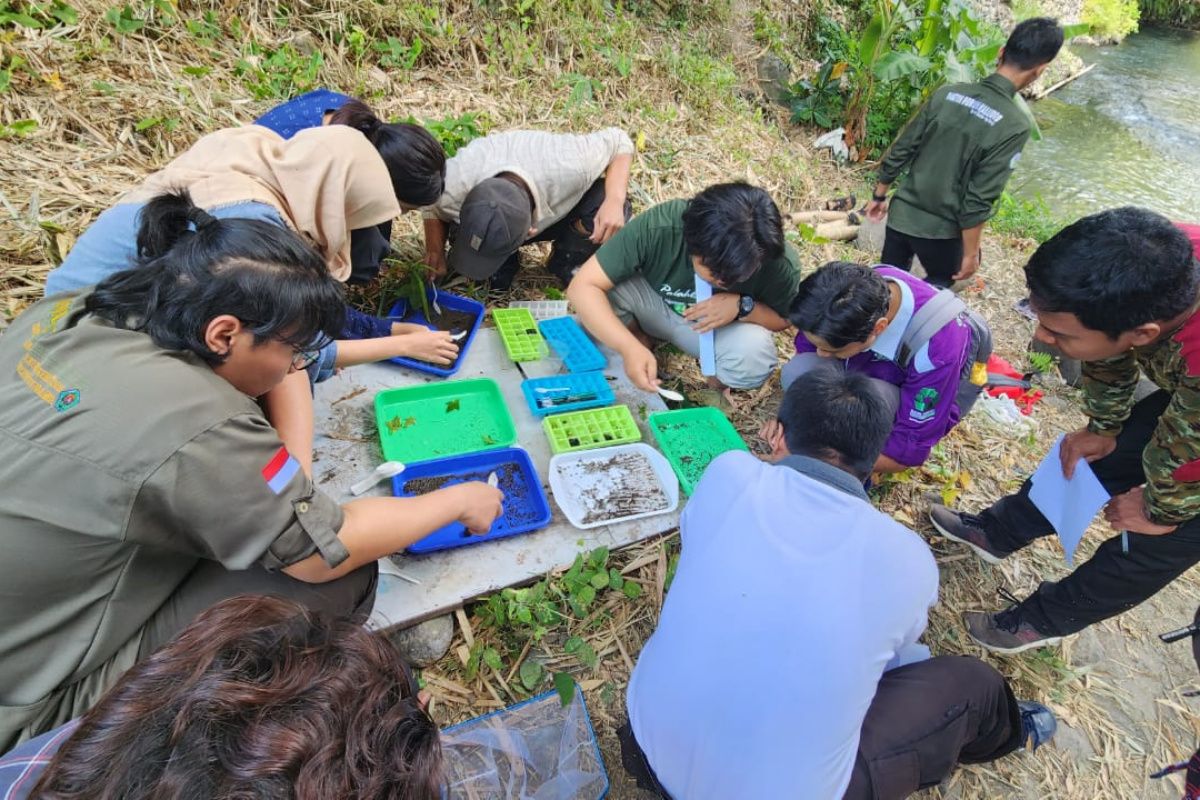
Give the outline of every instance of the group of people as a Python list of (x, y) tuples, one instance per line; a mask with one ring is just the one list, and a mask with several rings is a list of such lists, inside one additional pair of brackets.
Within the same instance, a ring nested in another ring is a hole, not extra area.
[[(986, 762), (1054, 735), (1054, 717), (1044, 705), (1016, 699), (1002, 674), (976, 657), (931, 655), (920, 639), (938, 592), (938, 567), (921, 537), (872, 507), (865, 488), (874, 476), (920, 465), (974, 403), (991, 339), (986, 324), (947, 288), (979, 268), (980, 236), (1030, 131), (1013, 98), (1054, 60), (1064, 36), (1055, 21), (1037, 18), (1016, 26), (988, 79), (937, 89), (885, 156), (867, 214), (889, 219), (880, 265), (831, 262), (806, 275), (770, 194), (746, 183), (721, 183), (633, 214), (627, 192), (635, 147), (617, 128), (577, 135), (515, 130), (477, 138), (450, 158), (420, 125), (381, 122), (362, 101), (319, 89), (246, 125), (208, 134), (101, 214), (49, 278), (45, 297), (12, 322), (0, 347), (0, 657), (0, 752), (0, 781), (32, 797), (159, 796), (187, 784), (197, 797), (437, 797), (441, 773), (436, 731), (396, 651), (360, 627), (374, 601), (378, 559), (455, 520), (483, 532), (503, 510), (500, 490), (474, 481), (413, 498), (372, 497), (338, 504), (312, 482), (313, 387), (338, 368), (403, 355), (449, 364), (459, 353), (449, 334), (348, 308), (342, 284), (372, 278), (390, 253), (391, 223), (401, 212), (422, 209), (426, 266), (505, 288), (518, 272), (525, 243), (550, 242), (547, 262), (590, 334), (619, 353), (631, 382), (649, 392), (661, 381), (654, 348), (665, 341), (697, 357), (702, 335), (713, 333), (717, 389), (758, 388), (779, 371), (785, 391), (777, 417), (760, 432), (771, 455), (725, 454), (712, 462), (681, 517), (682, 556), (657, 629), (640, 655), (628, 689), (623, 755), (641, 783), (666, 797), (900, 798), (943, 780), (959, 762)], [(1062, 447), (1064, 473), (1086, 458), (1113, 496), (1105, 515), (1121, 531), (1075, 572), (1003, 612), (966, 614), (970, 637), (999, 654), (1045, 645), (1144, 601), (1200, 558), (1200, 274), (1188, 234), (1155, 213), (1126, 207), (1081, 219), (1040, 247), (1025, 268), (1039, 339), (1084, 362), (1087, 429), (1068, 435)], [(1053, 529), (1028, 498), (1028, 486), (976, 516), (933, 506), (933, 528), (993, 563)], [(795, 328), (795, 354), (780, 368), (776, 333)], [(1134, 405), (1139, 370), (1162, 389)], [(714, 290), (697, 303), (698, 279)], [(929, 277), (910, 274), (914, 255)]]

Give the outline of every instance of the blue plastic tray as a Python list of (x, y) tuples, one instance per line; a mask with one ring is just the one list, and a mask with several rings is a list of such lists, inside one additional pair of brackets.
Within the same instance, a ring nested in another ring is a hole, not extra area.
[[(453, 548), (511, 536), (539, 529), (550, 522), (551, 512), (540, 478), (527, 452), (519, 448), (505, 448), (429, 461), (408, 465), (404, 472), (393, 478), (393, 494), (399, 497), (412, 497), (448, 486), (471, 481), (486, 481), (492, 470), (498, 473), (499, 487), (505, 494), (503, 505), (504, 511), (485, 535), (470, 535), (461, 523), (456, 522), (439, 529), (408, 547), (409, 553), (423, 553)], [(415, 481), (420, 481), (426, 485), (411, 485)], [(442, 481), (438, 486), (431, 485), (435, 481)]]
[(548, 415), (609, 405), (615, 403), (615, 396), (602, 372), (583, 372), (528, 379), (520, 384), (528, 406), (533, 415), (540, 418)]
[(577, 322), (572, 317), (558, 317), (540, 321), (539, 327), (544, 337), (555, 351), (562, 359), (569, 372), (585, 372), (604, 369), (608, 361)]
[[(473, 315), (474, 321), (470, 327), (467, 336), (459, 342), (459, 355), (455, 362), (445, 367), (406, 357), (392, 358), (392, 362), (417, 370), (444, 377), (455, 374), (460, 367), (483, 319), (485, 312), (484, 305), (471, 299), (439, 290), (430, 290), (427, 294), (431, 301), (436, 296), (439, 306), (445, 311), (457, 311)], [(410, 317), (400, 320), (410, 311), (407, 299), (402, 298), (395, 303), (388, 313), (388, 317), (400, 321), (424, 325), (431, 329), (438, 330), (437, 326), (427, 321), (421, 310), (414, 310)]]

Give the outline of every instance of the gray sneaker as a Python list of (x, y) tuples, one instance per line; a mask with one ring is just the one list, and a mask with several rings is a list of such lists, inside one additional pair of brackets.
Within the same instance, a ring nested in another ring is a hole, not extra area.
[(998, 564), (1007, 554), (996, 549), (990, 544), (987, 535), (974, 516), (954, 511), (940, 504), (931, 504), (929, 517), (933, 526), (943, 537), (968, 546), (985, 562), (991, 564)]
[(1062, 637), (1043, 634), (1022, 618), (1020, 604), (1014, 604), (1004, 611), (996, 613), (978, 612), (967, 612), (962, 615), (971, 638), (986, 649), (997, 654), (1012, 655), (1031, 649), (1056, 645), (1062, 642)]

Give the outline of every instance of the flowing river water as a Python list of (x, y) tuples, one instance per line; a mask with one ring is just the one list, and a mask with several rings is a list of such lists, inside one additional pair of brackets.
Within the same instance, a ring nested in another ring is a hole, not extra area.
[(1111, 47), (1072, 46), (1087, 64), (1097, 64), (1089, 73), (1033, 105), (1044, 140), (1028, 143), (1009, 187), (1020, 197), (1041, 196), (1057, 216), (1069, 221), (1101, 209), (1138, 204), (1180, 221), (1200, 222), (1200, 33), (1148, 28)]

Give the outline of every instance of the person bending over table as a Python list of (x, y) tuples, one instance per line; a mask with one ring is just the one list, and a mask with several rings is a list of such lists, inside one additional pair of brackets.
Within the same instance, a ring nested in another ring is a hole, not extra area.
[[(1088, 419), (1086, 428), (1067, 434), (1061, 446), (1062, 473), (1070, 479), (1082, 457), (1111, 496), (1104, 517), (1118, 534), (1102, 543), (1091, 558), (1059, 581), (1044, 581), (1032, 595), (999, 613), (969, 612), (963, 616), (971, 637), (993, 652), (1012, 653), (1057, 643), (1063, 637), (1137, 606), (1200, 561), (1200, 267), (1186, 234), (1163, 216), (1130, 206), (1084, 217), (1039, 246), (1024, 269), (1032, 307), (1038, 318), (1037, 339), (1083, 362), (1082, 410)], [(949, 539), (967, 544), (984, 562), (995, 563), (1055, 530), (1030, 499), (1031, 482), (1026, 480), (1018, 493), (1002, 498), (979, 514), (956, 512), (935, 503), (930, 511), (934, 528)], [(1142, 373), (1160, 389), (1135, 404), (1134, 394)]]
[(141, 213), (141, 240), (157, 240), (164, 255), (102, 280), (93, 290), (44, 298), (13, 321), (0, 345), (0, 535), (0, 751), (81, 714), (126, 670), (175, 634), (199, 612), (230, 595), (259, 592), (293, 598), (312, 608), (364, 620), (373, 604), (377, 560), (458, 519), (472, 531), (485, 531), (501, 512), (501, 492), (477, 481), (415, 498), (367, 498), (339, 505), (316, 488), (254, 402), (315, 358), (314, 346), (340, 332), (344, 314), (344, 294), (320, 255), (287, 229), (258, 220), (214, 219), (180, 193), (152, 198)]
[(406, 664), (385, 636), (367, 631), (355, 622), (315, 612), (283, 598), (248, 595), (224, 600), (203, 612), (168, 643), (126, 672), (96, 706), (78, 719), (28, 742), (0, 759), (0, 795), (8, 800), (81, 800), (102, 797), (142, 800), (182, 796), (212, 800), (227, 798), (393, 798), (397, 800), (435, 800), (441, 796), (442, 773), (439, 734)]
[[(252, 125), (208, 134), (101, 214), (80, 237), (60, 266), (48, 275), (46, 294), (80, 290), (136, 263), (139, 258), (161, 255), (153, 239), (139, 239), (140, 219), (148, 199), (183, 187), (212, 217), (257, 219), (297, 232), (323, 255), (332, 276), (344, 282), (352, 271), (351, 232), (392, 220), (403, 208), (382, 155), (361, 132), (340, 124), (303, 131), (288, 140), (265, 128)], [(447, 332), (432, 331), (423, 326), (377, 320), (351, 310), (345, 315), (350, 323), (320, 350), (306, 377), (313, 383), (327, 379), (338, 368), (401, 356), (413, 357), (439, 364), (452, 364), (460, 349)], [(304, 469), (311, 471), (313, 424), (312, 395), (303, 375), (290, 376), (266, 397), (268, 416)]]
[(616, 127), (579, 135), (522, 130), (491, 134), (472, 141), (447, 161), (445, 193), (424, 211), (425, 263), (440, 277), (448, 268), (472, 280), (488, 281), (492, 289), (507, 290), (520, 268), (518, 249), (525, 244), (547, 241), (552, 245), (545, 266), (565, 287), (581, 264), (625, 225), (632, 211), (627, 196), (634, 146), (628, 135)]
[(866, 800), (902, 798), (945, 779), (958, 763), (979, 763), (1001, 758), (1031, 739), (1035, 747), (1054, 734), (1054, 716), (1039, 703), (1017, 703), (1003, 675), (975, 657), (932, 657), (919, 641), (937, 593), (939, 571), (924, 540), (872, 506), (862, 488), (892, 425), (888, 406), (861, 373), (818, 370), (799, 376), (786, 391), (776, 422), (765, 431), (773, 464), (741, 451), (721, 454), (707, 469), (680, 518), (682, 553), (657, 627), (640, 654), (626, 692), (630, 726), (622, 731), (626, 759), (645, 784), (676, 800), (787, 798), (794, 800)]
[(781, 380), (785, 389), (800, 375), (814, 369), (831, 369), (864, 373), (887, 403), (893, 420), (890, 434), (872, 473), (894, 473), (923, 463), (934, 446), (948, 433), (966, 412), (960, 406), (961, 394), (973, 401), (981, 387), (970, 384), (970, 348), (972, 331), (961, 315), (954, 317), (923, 342), (911, 341), (913, 327), (923, 327), (920, 313), (940, 291), (907, 272), (883, 264), (870, 269), (857, 264), (836, 261), (828, 263), (802, 281), (788, 316), (799, 332), (795, 340), (796, 355), (782, 367)]
[[(721, 388), (744, 389), (759, 387), (770, 377), (778, 361), (773, 334), (790, 326), (786, 316), (799, 282), (799, 255), (784, 239), (780, 211), (765, 190), (741, 182), (710, 186), (690, 200), (671, 200), (640, 213), (587, 261), (569, 284), (567, 295), (583, 323), (596, 338), (622, 355), (628, 378), (642, 390), (653, 392), (658, 385), (657, 362), (651, 348), (656, 340), (669, 342), (695, 358), (699, 355), (699, 334), (714, 332), (716, 375), (709, 384)], [(695, 282), (697, 276), (713, 285), (712, 298), (696, 303)]]

